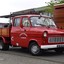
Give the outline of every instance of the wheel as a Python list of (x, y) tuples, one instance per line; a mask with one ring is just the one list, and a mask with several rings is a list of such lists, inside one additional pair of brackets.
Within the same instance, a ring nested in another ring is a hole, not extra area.
[(40, 55), (41, 54), (41, 50), (39, 46), (35, 43), (31, 43), (29, 47), (29, 50), (32, 55)]
[(0, 44), (0, 50), (8, 50), (9, 49), (9, 45), (4, 43), (1, 39)]
[(62, 49), (56, 49), (54, 50), (58, 53), (63, 53), (64, 50)]

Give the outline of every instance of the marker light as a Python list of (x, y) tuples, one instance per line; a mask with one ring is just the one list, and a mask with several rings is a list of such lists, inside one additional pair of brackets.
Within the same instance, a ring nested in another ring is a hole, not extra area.
[(43, 36), (46, 37), (47, 37), (47, 32), (44, 32)]

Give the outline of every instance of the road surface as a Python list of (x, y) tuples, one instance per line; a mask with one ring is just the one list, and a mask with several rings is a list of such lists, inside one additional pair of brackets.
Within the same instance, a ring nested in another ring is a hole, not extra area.
[(10, 48), (10, 50), (6, 51), (1, 51), (0, 49), (0, 64), (64, 64), (64, 53), (60, 54), (57, 54), (57, 53), (53, 51), (49, 51), (43, 52), (41, 56), (34, 56), (30, 55), (28, 51), (26, 50), (22, 50), (19, 48)]

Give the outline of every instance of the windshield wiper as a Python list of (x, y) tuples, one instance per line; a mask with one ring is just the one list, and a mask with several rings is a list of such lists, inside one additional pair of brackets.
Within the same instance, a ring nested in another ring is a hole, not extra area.
[(48, 25), (49, 28), (54, 27), (56, 26), (53, 25)]
[(36, 25), (47, 26), (43, 24), (42, 24), (38, 24)]

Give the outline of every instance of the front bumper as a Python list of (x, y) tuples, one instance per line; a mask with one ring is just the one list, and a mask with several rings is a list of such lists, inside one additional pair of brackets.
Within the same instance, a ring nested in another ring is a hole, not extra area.
[(41, 49), (49, 49), (60, 48), (64, 48), (64, 44), (56, 44), (54, 45), (41, 45)]

